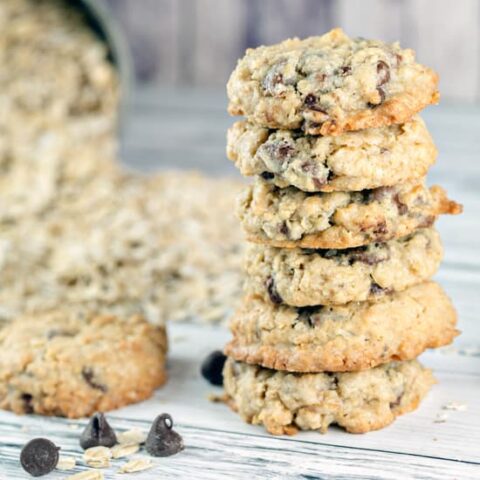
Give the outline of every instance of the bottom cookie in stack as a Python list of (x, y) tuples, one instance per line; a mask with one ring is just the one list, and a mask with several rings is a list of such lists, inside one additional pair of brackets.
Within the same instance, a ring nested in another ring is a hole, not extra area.
[(270, 434), (293, 434), (300, 430), (317, 430), (324, 433), (330, 424), (335, 423), (352, 433), (363, 433), (385, 427), (394, 421), (396, 417), (415, 409), (435, 381), (430, 370), (425, 368), (418, 361), (393, 362), (365, 371), (350, 373), (294, 373), (273, 370), (236, 361), (229, 357), (224, 368), (224, 385), (228, 404), (248, 423), (263, 425)]
[(0, 407), (18, 413), (32, 413), (63, 416), (73, 418), (89, 416), (98, 411), (106, 411), (146, 399), (166, 380), (165, 360), (167, 348), (165, 328), (151, 325), (140, 315), (122, 318), (109, 315), (89, 315), (82, 317), (72, 314), (71, 310), (56, 311), (30, 316), (20, 317), (7, 325), (0, 331)]
[(294, 433), (299, 429), (324, 431), (333, 422), (356, 434), (382, 428), (390, 423), (399, 415), (415, 409), (434, 382), (432, 374), (414, 359), (426, 349), (449, 344), (458, 333), (455, 327), (457, 319), (456, 313), (449, 299), (438, 284), (428, 281), (410, 287), (400, 292), (384, 293), (375, 299), (335, 306), (296, 307), (274, 304), (258, 296), (247, 296), (231, 322), (233, 339), (224, 350), (229, 357), (224, 370), (224, 384), (228, 403), (249, 423), (262, 424), (272, 434)]

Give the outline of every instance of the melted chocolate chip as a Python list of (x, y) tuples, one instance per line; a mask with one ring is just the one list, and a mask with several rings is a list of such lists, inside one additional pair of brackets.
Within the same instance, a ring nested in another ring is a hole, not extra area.
[(379, 87), (387, 83), (390, 79), (390, 67), (385, 62), (380, 60), (377, 64), (377, 86)]
[(28, 442), (22, 449), (20, 456), (20, 461), (23, 469), (31, 475), (37, 477), (45, 475), (54, 470), (58, 462), (59, 456), (59, 447), (49, 440), (44, 438), (37, 438)]
[(399, 406), (403, 397), (403, 392), (400, 394), (399, 394), (395, 400), (396, 401), (390, 402), (389, 407), (390, 405), (390, 409), (393, 409)]
[(207, 381), (213, 385), (219, 386), (223, 386), (223, 369), (226, 359), (226, 357), (221, 350), (216, 350), (211, 353), (206, 357), (202, 363), (201, 368), (201, 374)]
[(95, 381), (94, 377), (95, 377), (93, 369), (89, 367), (83, 367), (81, 372), (83, 378), (89, 386), (100, 391), (104, 392), (108, 391), (106, 386)]
[(266, 281), (265, 284), (269, 297), (272, 303), (276, 304), (280, 304), (284, 302), (282, 298), (279, 294), (276, 288), (275, 282), (273, 278), (274, 277), (269, 276)]
[(273, 173), (266, 171), (265, 171), (260, 174), (260, 176), (265, 180), (269, 180), (273, 179), (275, 175)]
[(406, 204), (402, 203), (399, 198), (399, 194), (397, 193), (393, 195), (392, 198), (395, 203), (397, 207), (398, 212), (400, 215), (404, 215), (408, 212), (408, 208)]
[(389, 289), (384, 288), (377, 284), (376, 282), (372, 281), (370, 289), (370, 293), (373, 295), (379, 295), (389, 293), (392, 291)]
[(153, 423), (145, 444), (145, 448), (150, 455), (157, 457), (165, 457), (173, 455), (183, 450), (184, 446), (183, 439), (177, 432), (173, 430), (173, 422), (172, 417), (168, 414), (162, 414), (157, 417)]
[(378, 264), (386, 260), (388, 258), (383, 257), (372, 252), (364, 251), (359, 251), (357, 252), (352, 252), (350, 255), (350, 265), (356, 262), (360, 262), (372, 266)]
[(30, 414), (34, 412), (33, 403), (33, 396), (28, 393), (24, 393), (21, 395), (21, 399), (23, 403), (23, 412), (27, 414)]
[(311, 93), (306, 96), (304, 100), (304, 104), (307, 109), (311, 110), (325, 114), (327, 114), (327, 111), (321, 107), (316, 103), (318, 99), (317, 98), (314, 94)]
[(298, 315), (297, 320), (306, 323), (311, 327), (315, 327), (320, 322), (316, 314), (319, 313), (322, 307), (318, 306), (307, 306), (305, 307), (301, 307), (297, 308)]
[(284, 221), (283, 221), (279, 229), (280, 233), (286, 236), (288, 236), (290, 232), (287, 223)]
[(432, 226), (435, 221), (435, 216), (431, 215), (430, 215), (423, 217), (419, 222), (417, 228), (427, 228), (431, 226)]
[(112, 447), (118, 442), (114, 431), (107, 421), (103, 413), (96, 413), (91, 418), (80, 438), (80, 444), (83, 449), (99, 446)]
[(292, 144), (285, 140), (281, 140), (279, 141), (272, 141), (263, 145), (261, 149), (266, 152), (269, 157), (280, 165), (287, 161), (291, 159), (295, 152), (295, 148)]
[(351, 73), (351, 67), (347, 65), (344, 66), (343, 66), (338, 69), (338, 73), (341, 75), (345, 76)]
[(385, 221), (380, 221), (376, 226), (374, 230), (373, 229), (374, 234), (381, 236), (382, 236), (388, 233), (388, 230), (387, 225)]

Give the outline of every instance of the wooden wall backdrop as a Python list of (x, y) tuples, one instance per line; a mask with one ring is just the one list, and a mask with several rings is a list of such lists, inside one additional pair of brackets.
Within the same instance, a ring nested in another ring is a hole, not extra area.
[(416, 49), (419, 60), (435, 68), (441, 74), (441, 90), (445, 100), (480, 102), (480, 1), (474, 0), (210, 0), (107, 0), (108, 5), (126, 32), (132, 51), (137, 75), (140, 80), (160, 85), (209, 86), (218, 87), (224, 85), (237, 60), (247, 47), (277, 42), (287, 37), (316, 35), (340, 25), (352, 36), (374, 37), (390, 41), (400, 40), (401, 44)]

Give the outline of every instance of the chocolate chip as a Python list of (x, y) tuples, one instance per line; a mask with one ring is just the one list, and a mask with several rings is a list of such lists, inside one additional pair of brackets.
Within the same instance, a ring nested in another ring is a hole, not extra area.
[(381, 236), (382, 236), (388, 233), (388, 230), (387, 225), (385, 221), (380, 221), (376, 226), (374, 230), (373, 229), (374, 234)]
[(295, 148), (292, 144), (285, 140), (278, 141), (272, 141), (264, 145), (263, 149), (267, 152), (268, 156), (277, 162), (281, 164), (288, 160), (292, 157), (295, 152)]
[(114, 431), (108, 423), (103, 413), (95, 413), (91, 418), (80, 438), (80, 444), (83, 449), (99, 446), (112, 447), (118, 442)]
[(377, 87), (377, 91), (380, 97), (380, 102), (376, 105), (382, 105), (380, 104), (384, 103), (386, 96), (385, 92), (382, 87)]
[(288, 236), (290, 232), (289, 229), (288, 225), (287, 225), (286, 221), (283, 221), (279, 229), (280, 233), (286, 236)]
[(315, 314), (319, 313), (322, 307), (318, 306), (308, 306), (304, 307), (297, 308), (298, 315), (297, 319), (302, 322), (307, 323), (310, 327), (314, 327), (318, 325), (319, 321), (318, 317), (315, 317)]
[(260, 176), (265, 180), (269, 180), (273, 179), (275, 175), (273, 173), (266, 171), (265, 171), (260, 174)]
[(104, 385), (99, 383), (94, 380), (94, 370), (89, 367), (83, 367), (81, 372), (84, 379), (89, 386), (100, 391), (105, 392), (107, 391), (107, 387)]
[(387, 83), (390, 79), (390, 67), (384, 61), (380, 60), (377, 64), (377, 86), (379, 87)]
[(435, 216), (431, 215), (427, 215), (429, 216), (421, 217), (421, 219), (418, 224), (417, 227), (418, 228), (427, 228), (431, 226), (432, 226), (435, 221)]
[(54, 470), (58, 462), (60, 449), (54, 443), (47, 439), (43, 438), (37, 438), (30, 441), (22, 448), (20, 456), (20, 461), (23, 468), (26, 472), (35, 477), (43, 476)]
[(392, 198), (395, 203), (397, 207), (398, 212), (400, 215), (404, 215), (408, 212), (408, 208), (406, 204), (402, 203), (399, 198), (399, 194), (397, 193), (393, 195)]
[(172, 417), (168, 414), (162, 414), (157, 417), (153, 423), (147, 438), (145, 445), (147, 452), (151, 455), (157, 457), (165, 457), (173, 455), (183, 450), (184, 446), (183, 439), (177, 432), (173, 430), (173, 422)]
[(21, 395), (21, 399), (23, 403), (23, 412), (27, 414), (30, 414), (34, 412), (33, 403), (33, 396), (28, 393), (24, 393)]
[(324, 114), (327, 115), (327, 111), (321, 107), (316, 103), (318, 99), (317, 98), (314, 94), (310, 93), (305, 97), (304, 101), (304, 105), (310, 110), (316, 111)]
[(304, 105), (308, 107), (310, 107), (315, 106), (317, 99), (317, 98), (314, 94), (310, 93), (308, 94), (307, 94), (304, 100)]
[(226, 357), (221, 350), (216, 350), (211, 353), (206, 357), (202, 363), (201, 368), (201, 374), (207, 381), (213, 385), (219, 386), (223, 386), (223, 369), (226, 359)]
[(403, 391), (402, 393), (398, 395), (396, 399), (392, 402), (391, 401), (389, 405), (391, 410), (399, 406), (403, 397)]
[(348, 75), (351, 71), (351, 67), (347, 65), (339, 68), (338, 71), (339, 74), (344, 76)]
[(376, 265), (388, 259), (384, 255), (383, 257), (372, 252), (364, 251), (355, 251), (350, 254), (350, 265), (356, 262), (360, 262), (371, 266)]
[(276, 288), (275, 282), (273, 278), (274, 277), (269, 276), (266, 281), (265, 284), (269, 297), (272, 303), (276, 304), (280, 304), (284, 302), (282, 298), (279, 294)]
[(379, 295), (389, 293), (392, 291), (389, 289), (384, 288), (377, 284), (376, 282), (372, 281), (370, 289), (370, 293), (373, 295)]

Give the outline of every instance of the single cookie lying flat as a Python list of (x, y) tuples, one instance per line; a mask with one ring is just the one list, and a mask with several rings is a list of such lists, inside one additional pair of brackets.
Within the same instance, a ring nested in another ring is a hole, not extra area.
[(346, 133), (335, 137), (308, 136), (299, 131), (281, 130), (274, 131), (245, 122), (237, 122), (230, 128), (227, 138), (227, 154), (244, 176), (259, 175), (278, 187), (294, 186), (301, 190), (310, 192), (321, 191), (355, 191), (393, 185), (425, 176), (429, 167), (435, 162), (437, 151), (423, 121), (418, 116), (404, 124)]
[(431, 372), (416, 361), (392, 363), (363, 372), (351, 373), (320, 373), (300, 374), (281, 372), (243, 363), (228, 359), (224, 368), (224, 384), (228, 403), (246, 422), (264, 426), (269, 433), (277, 435), (286, 434), (295, 434), (299, 430), (315, 430), (325, 433), (330, 424), (337, 424), (351, 433), (363, 433), (385, 427), (394, 421), (396, 417), (415, 409), (435, 382)]
[(122, 319), (111, 316), (74, 317), (67, 312), (53, 311), (54, 312), (22, 317), (5, 326), (0, 332), (0, 407), (19, 413), (33, 413), (63, 416), (74, 418), (88, 416), (98, 411), (106, 411), (148, 398), (156, 388), (166, 381), (165, 362), (167, 342), (164, 328), (151, 326), (140, 315)]
[(427, 189), (423, 183), (410, 182), (394, 186), (356, 192), (306, 193), (292, 187), (280, 189), (258, 178), (254, 183), (242, 192), (238, 206), (239, 217), (250, 241), (279, 247), (294, 248), (349, 248), (406, 236), (417, 229), (431, 226), (438, 215), (447, 213), (456, 214), (462, 212), (462, 206), (448, 199), (443, 189), (437, 186)]
[(402, 50), (397, 43), (391, 44), (359, 38), (351, 39), (338, 28), (320, 37), (312, 37), (301, 40), (294, 38), (275, 45), (249, 49), (237, 65), (228, 82), (227, 91), (230, 102), (228, 109), (231, 115), (246, 115), (251, 122), (271, 128), (302, 129), (308, 134), (336, 135), (346, 131), (370, 128), (405, 122), (414, 114), (430, 104), (438, 102), (439, 96), (437, 89), (438, 79), (436, 73), (426, 67), (415, 62), (415, 54), (411, 49)]
[(245, 291), (251, 295), (256, 295), (275, 304), (284, 304), (299, 307), (313, 305), (333, 305), (378, 298), (379, 294), (400, 291), (426, 280), (435, 274), (442, 259), (443, 251), (439, 235), (434, 228), (418, 230), (406, 237), (384, 243), (375, 243), (350, 249), (337, 250), (282, 249), (251, 243), (246, 253), (245, 272)]
[(275, 369), (301, 372), (352, 371), (362, 370), (395, 360), (409, 360), (415, 358), (427, 348), (436, 348), (450, 343), (459, 332), (455, 329), (457, 318), (456, 313), (449, 299), (437, 283), (428, 282), (411, 287), (403, 292), (383, 295), (377, 301), (354, 302), (341, 306), (322, 306), (297, 308), (285, 306), (276, 306), (255, 297), (246, 297), (231, 320), (230, 326), (234, 339), (226, 346), (225, 353), (237, 360)]

